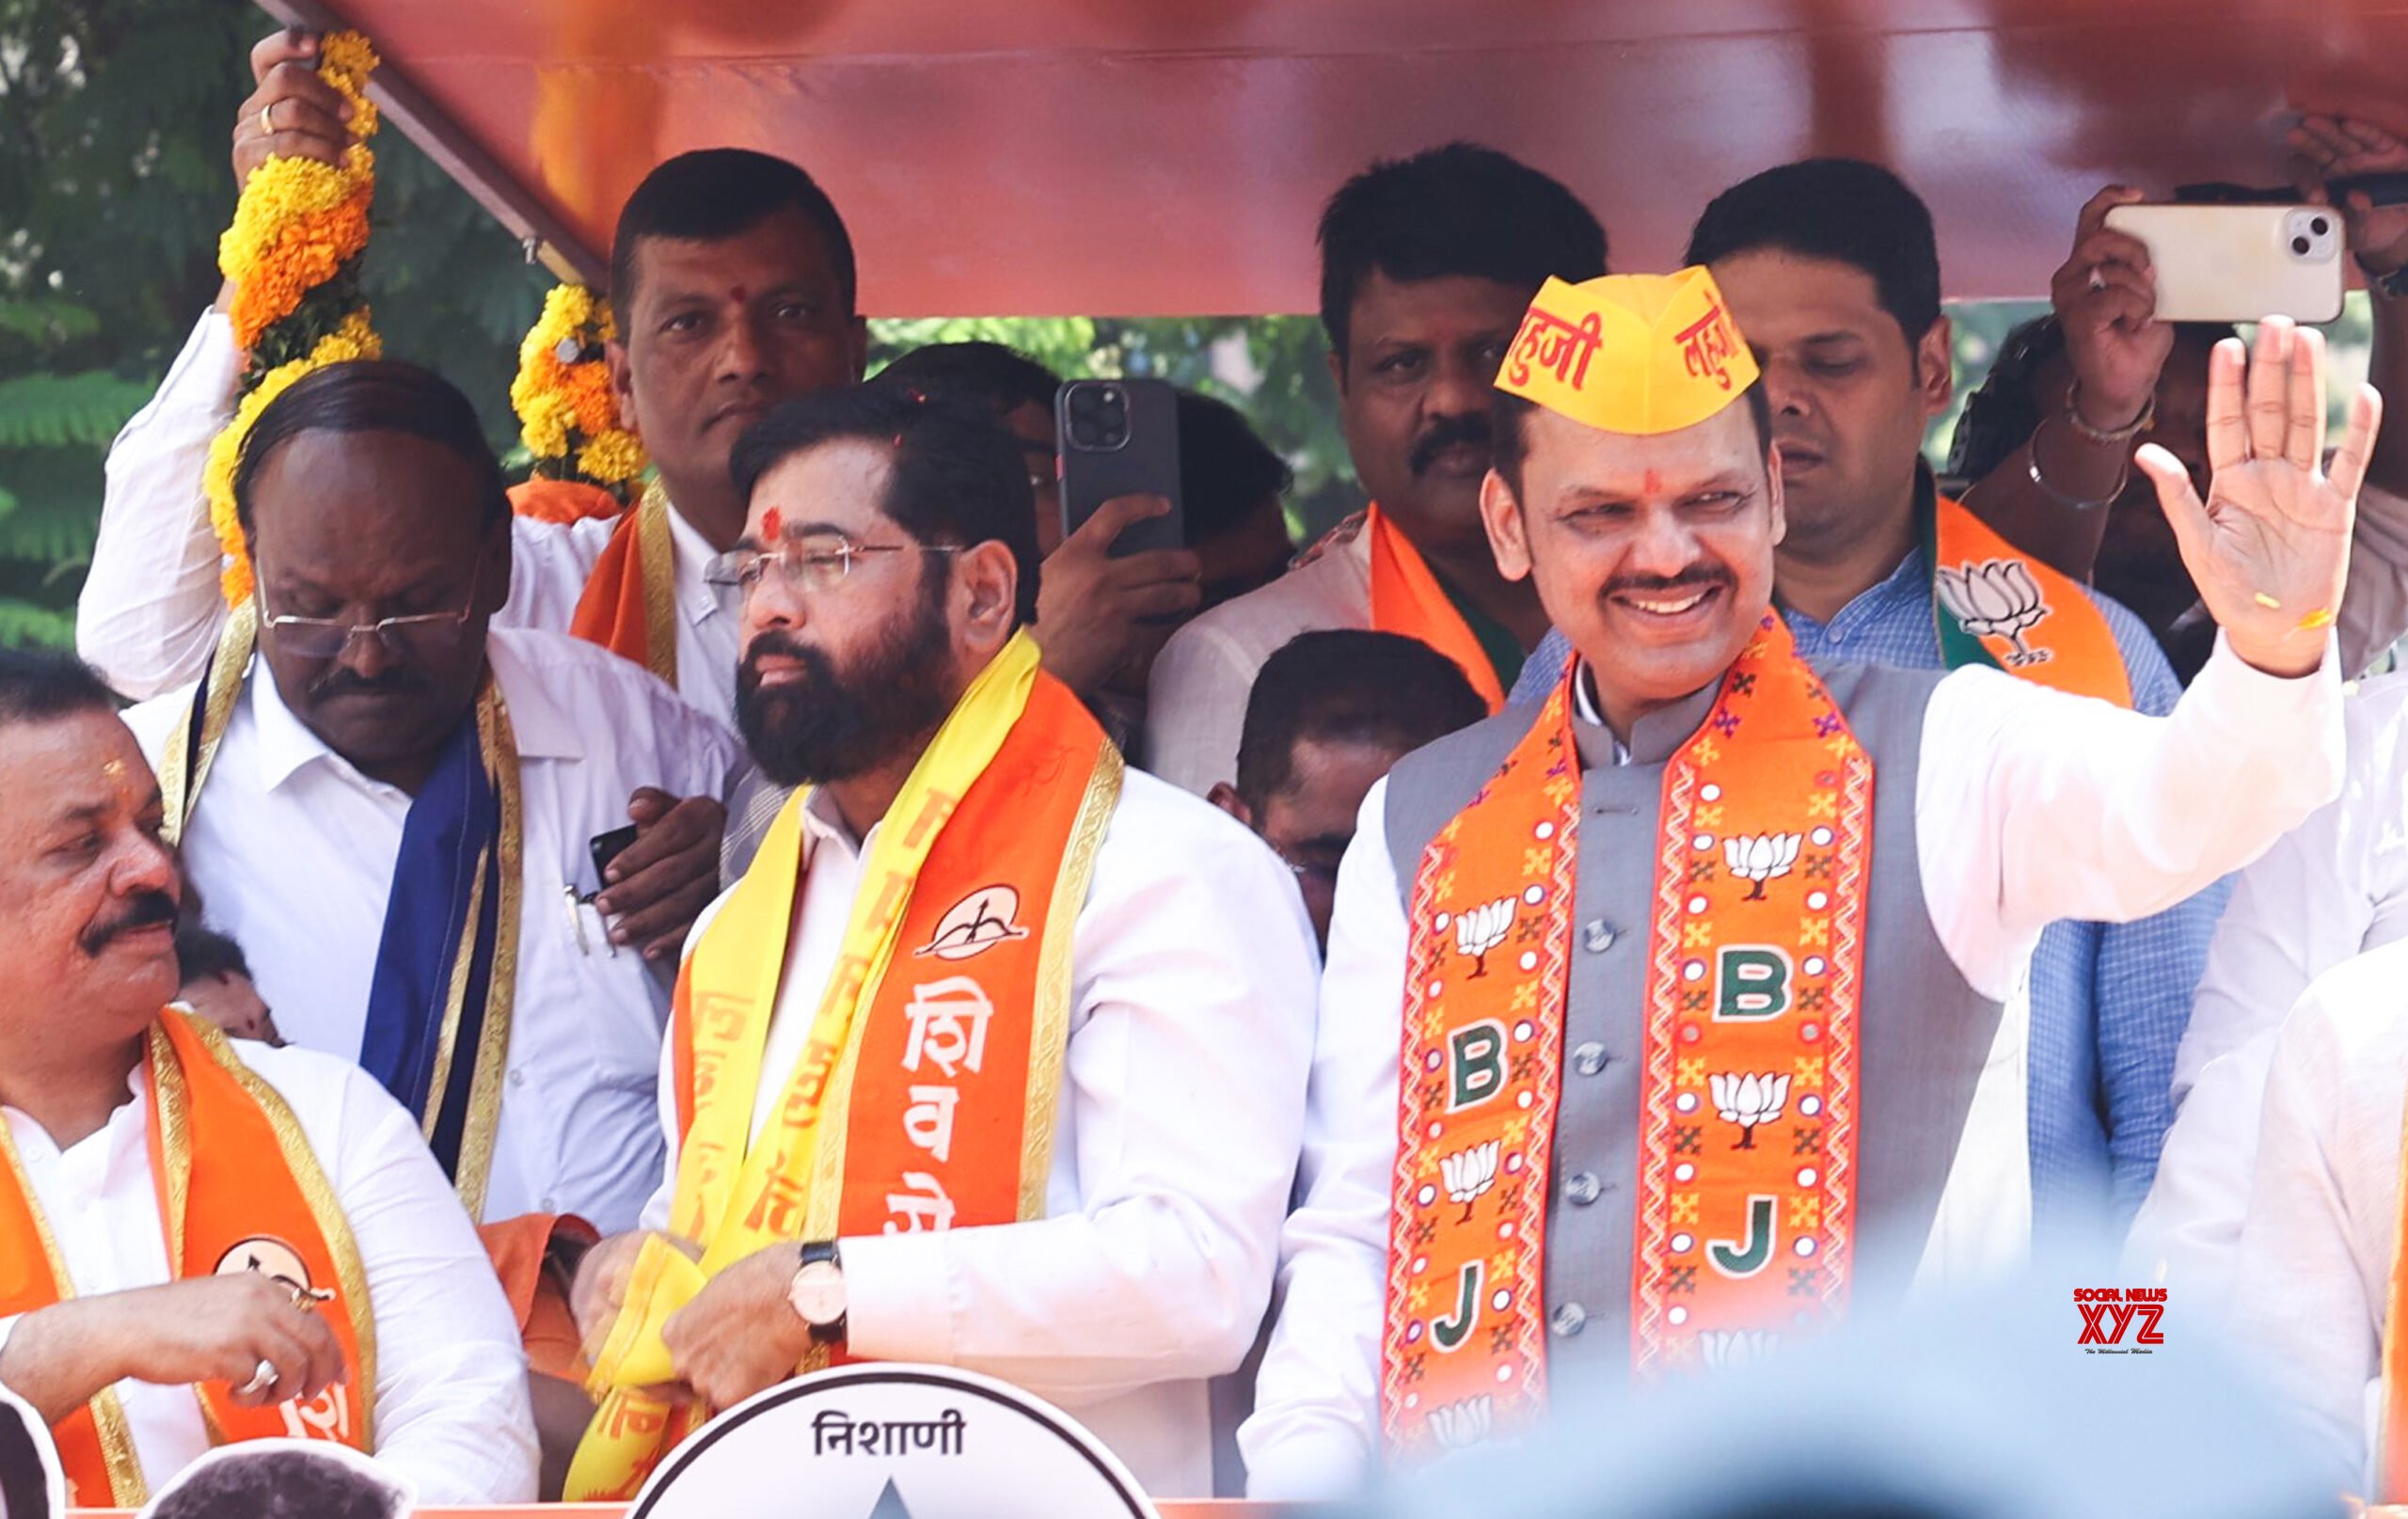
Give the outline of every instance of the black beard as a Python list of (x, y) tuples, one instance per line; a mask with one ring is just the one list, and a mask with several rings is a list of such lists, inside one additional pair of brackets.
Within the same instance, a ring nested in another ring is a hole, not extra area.
[[(910, 752), (941, 725), (956, 703), (946, 687), (943, 653), (949, 642), (940, 577), (931, 596), (926, 585), (911, 614), (893, 622), (852, 668), (841, 673), (824, 651), (804, 646), (780, 632), (766, 632), (753, 641), (738, 672), (736, 704), (739, 728), (750, 753), (767, 778), (783, 786), (842, 781), (864, 774)], [(805, 677), (763, 689), (755, 662), (762, 654), (775, 654), (801, 663)]]

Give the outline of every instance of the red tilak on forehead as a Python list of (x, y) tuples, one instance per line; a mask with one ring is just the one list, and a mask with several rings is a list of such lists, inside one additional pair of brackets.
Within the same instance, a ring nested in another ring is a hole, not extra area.
[(741, 285), (732, 286), (730, 293), (732, 300), (738, 304), (744, 304), (749, 298), (749, 293), (747, 288)]
[(783, 537), (783, 515), (779, 509), (771, 507), (765, 512), (763, 519), (764, 537), (773, 543)]
[(1658, 494), (1660, 487), (1660, 476), (1657, 470), (1651, 467), (1644, 472), (1643, 486), (1644, 493), (1651, 498)]

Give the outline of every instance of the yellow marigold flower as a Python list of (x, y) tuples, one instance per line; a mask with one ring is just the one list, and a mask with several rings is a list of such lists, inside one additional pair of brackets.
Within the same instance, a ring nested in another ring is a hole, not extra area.
[(568, 431), (576, 419), (559, 396), (545, 394), (533, 398), (531, 404), (520, 411), (522, 441), (537, 458), (553, 459), (564, 457), (569, 451)]
[(646, 467), (648, 461), (642, 445), (633, 433), (613, 427), (594, 436), (579, 451), (577, 463), (578, 470), (589, 479), (614, 485), (634, 478)]

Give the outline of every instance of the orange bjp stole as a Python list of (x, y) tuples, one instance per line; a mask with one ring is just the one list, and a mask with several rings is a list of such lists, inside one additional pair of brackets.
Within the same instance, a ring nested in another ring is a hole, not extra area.
[[(325, 1315), (341, 1348), (346, 1377), (311, 1402), (253, 1408), (236, 1405), (223, 1382), (194, 1388), (218, 1443), (274, 1437), (321, 1439), (372, 1449), (373, 1338), (364, 1271), (327, 1178), (283, 1099), (247, 1069), (218, 1031), (197, 1018), (168, 1009), (146, 1036), (148, 1142), (172, 1280), (246, 1271), (262, 1271), (295, 1288), (331, 1290), (334, 1297), (308, 1310)], [(5, 1127), (0, 1131), (0, 1314), (21, 1314), (73, 1297), (73, 1285)], [(137, 1508), (148, 1496), (125, 1415), (112, 1388), (53, 1427), (75, 1505)]]
[(1445, 655), (1458, 666), (1493, 714), (1502, 709), (1507, 695), (1487, 653), (1414, 545), (1374, 503), (1368, 508), (1363, 530), (1369, 540), (1371, 622), (1373, 630), (1414, 638)]
[[(1858, 1107), (1856, 1045), (1871, 843), (1872, 763), (1778, 618), (1768, 615), (1665, 774), (1650, 941), (1631, 1312), (1631, 1353), (1636, 1371), (1755, 1353), (1772, 1337), (1843, 1313), (1850, 1281)], [(1582, 781), (1571, 717), (1576, 664), (1497, 774), (1425, 849), (1413, 887), (1382, 1376), (1383, 1424), (1391, 1455), (1411, 1460), (1524, 1426), (1544, 1409), (1547, 1391), (1544, 1254), (1573, 935)]]

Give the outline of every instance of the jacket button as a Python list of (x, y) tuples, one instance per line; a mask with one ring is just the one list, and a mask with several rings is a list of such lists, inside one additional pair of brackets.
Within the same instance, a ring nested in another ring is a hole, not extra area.
[(1581, 1076), (1592, 1077), (1598, 1075), (1608, 1064), (1607, 1049), (1599, 1042), (1583, 1042), (1575, 1048), (1572, 1058), (1573, 1069)]
[(1564, 1184), (1564, 1195), (1573, 1205), (1584, 1207), (1595, 1203), (1603, 1190), (1599, 1179), (1593, 1173), (1576, 1172), (1568, 1177)]
[(1569, 1338), (1579, 1334), (1585, 1326), (1587, 1316), (1584, 1308), (1576, 1303), (1567, 1303), (1556, 1307), (1550, 1318), (1550, 1326), (1553, 1334), (1560, 1337)]
[(1585, 945), (1589, 952), (1602, 954), (1610, 949), (1617, 940), (1617, 934), (1613, 927), (1603, 920), (1593, 920), (1584, 926)]

